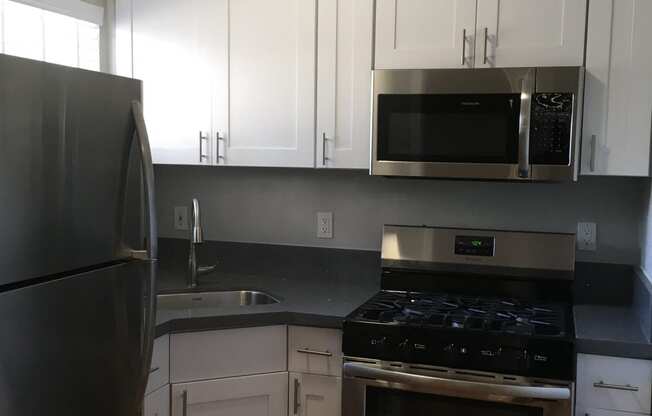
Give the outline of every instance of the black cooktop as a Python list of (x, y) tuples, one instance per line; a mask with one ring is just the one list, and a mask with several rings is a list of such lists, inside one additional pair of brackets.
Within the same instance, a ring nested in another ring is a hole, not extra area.
[(567, 325), (567, 307), (562, 304), (532, 303), (509, 298), (468, 296), (443, 293), (429, 293), (390, 291), (382, 291), (360, 307), (347, 318), (348, 321), (365, 322), (377, 324), (414, 326), (435, 329), (452, 329), (461, 331), (484, 332), (502, 334), (515, 334), (523, 336), (550, 337), (565, 337), (571, 330)]

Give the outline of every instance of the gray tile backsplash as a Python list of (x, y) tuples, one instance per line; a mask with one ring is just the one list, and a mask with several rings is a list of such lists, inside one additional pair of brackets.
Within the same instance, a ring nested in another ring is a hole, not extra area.
[[(387, 223), (400, 224), (509, 229), (575, 233), (578, 221), (597, 222), (598, 248), (597, 252), (578, 252), (579, 261), (638, 264), (640, 259), (640, 228), (646, 206), (645, 191), (649, 184), (645, 179), (582, 177), (577, 184), (541, 184), (439, 180), (393, 179), (369, 176), (365, 171), (217, 167), (156, 166), (160, 233), (162, 237), (185, 238), (187, 233), (173, 228), (173, 206), (189, 205), (192, 196), (201, 198), (205, 237), (211, 240), (375, 250), (380, 248), (382, 225)], [(334, 212), (334, 239), (316, 239), (316, 214), (319, 210)]]

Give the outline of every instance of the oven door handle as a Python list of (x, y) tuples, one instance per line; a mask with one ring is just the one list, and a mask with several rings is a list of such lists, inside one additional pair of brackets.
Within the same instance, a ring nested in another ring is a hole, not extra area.
[(511, 385), (496, 384), (462, 380), (442, 378), (382, 369), (355, 362), (350, 362), (343, 364), (344, 376), (373, 379), (393, 383), (399, 383), (414, 387), (439, 388), (450, 391), (461, 392), (466, 392), (474, 394), (485, 394), (505, 396), (515, 398), (550, 400), (556, 401), (569, 400), (571, 396), (570, 388), (563, 387), (546, 387)]

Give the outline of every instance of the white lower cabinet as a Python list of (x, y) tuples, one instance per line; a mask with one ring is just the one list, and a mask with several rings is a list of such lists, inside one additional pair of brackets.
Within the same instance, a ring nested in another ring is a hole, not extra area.
[(591, 414), (597, 416), (612, 414), (604, 411), (627, 412), (631, 414), (649, 415), (651, 410), (652, 361), (585, 354), (578, 354), (577, 363), (577, 384), (576, 389), (577, 415), (581, 416), (588, 412), (582, 409), (602, 409)]
[(171, 398), (172, 416), (285, 416), (287, 411), (288, 387), (288, 372), (275, 373), (238, 377), (178, 384), (173, 384)]
[(579, 405), (576, 411), (576, 416), (633, 416), (632, 413), (601, 409), (589, 408), (580, 408)]
[(144, 401), (143, 416), (169, 416), (170, 412), (170, 385), (166, 385), (147, 395)]
[(310, 374), (290, 373), (289, 394), (289, 403), (288, 416), (337, 416), (341, 414), (341, 377), (335, 377)]

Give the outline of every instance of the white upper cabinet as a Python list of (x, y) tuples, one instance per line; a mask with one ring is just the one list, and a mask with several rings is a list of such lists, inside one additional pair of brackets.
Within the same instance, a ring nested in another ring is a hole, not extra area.
[[(115, 52), (122, 56), (132, 52), (133, 77), (143, 80), (143, 95), (144, 113), (151, 143), (154, 162), (168, 164), (213, 164), (214, 143), (213, 124), (217, 110), (226, 111), (224, 106), (213, 93), (224, 91), (226, 83), (227, 0), (198, 0), (188, 1), (166, 0), (132, 0), (132, 51), (121, 49)], [(128, 15), (124, 10), (130, 6), (126, 1), (120, 1), (117, 16), (124, 20)]]
[(315, 94), (316, 60), (316, 0), (239, 0), (229, 2), (229, 126), (219, 150), (226, 165), (304, 167), (314, 167), (315, 157)]
[(318, 8), (317, 81), (317, 91), (316, 166), (320, 168), (336, 168), (369, 169), (371, 98), (371, 79), (373, 40), (373, 0), (320, 0)]
[(391, 69), (454, 68), (473, 67), (475, 34), (476, 0), (376, 0), (376, 30), (375, 69)]
[(587, 0), (478, 0), (477, 12), (475, 66), (480, 67), (564, 66), (582, 66), (584, 59), (584, 53)]
[(650, 176), (650, 153), (652, 117), (652, 48), (650, 44), (652, 36), (652, 2), (647, 0), (603, 0), (598, 2), (591, 1), (589, 11), (587, 41), (586, 72), (581, 168), (582, 175)]
[(587, 0), (377, 0), (376, 11), (375, 69), (469, 68), (478, 67), (561, 66), (581, 66), (583, 62)]

